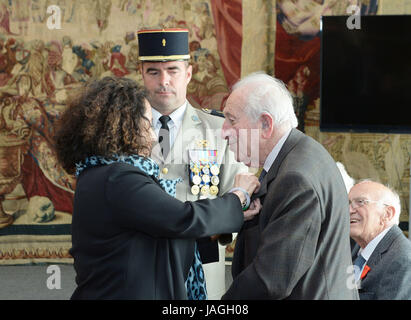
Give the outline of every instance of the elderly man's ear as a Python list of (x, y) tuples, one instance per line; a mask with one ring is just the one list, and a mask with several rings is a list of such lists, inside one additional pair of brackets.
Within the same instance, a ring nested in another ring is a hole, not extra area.
[(386, 206), (385, 211), (383, 215), (382, 220), (383, 221), (385, 225), (389, 224), (393, 219), (395, 215), (395, 210), (394, 206)]
[(268, 139), (271, 138), (272, 133), (273, 133), (274, 125), (274, 121), (273, 117), (270, 114), (264, 113), (262, 115), (261, 113), (259, 120), (261, 123), (261, 134), (262, 138)]

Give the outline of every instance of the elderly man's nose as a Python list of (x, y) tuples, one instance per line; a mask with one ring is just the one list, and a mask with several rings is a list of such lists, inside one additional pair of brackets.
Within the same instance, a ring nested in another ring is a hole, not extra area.
[(349, 204), (349, 210), (350, 214), (356, 212), (356, 209), (353, 209), (352, 206), (351, 201)]

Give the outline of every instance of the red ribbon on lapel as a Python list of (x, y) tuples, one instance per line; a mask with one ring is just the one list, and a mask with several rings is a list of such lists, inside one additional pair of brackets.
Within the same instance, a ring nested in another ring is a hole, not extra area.
[(367, 265), (365, 265), (362, 273), (360, 277), (361, 280), (365, 278), (368, 272), (371, 270), (369, 266)]

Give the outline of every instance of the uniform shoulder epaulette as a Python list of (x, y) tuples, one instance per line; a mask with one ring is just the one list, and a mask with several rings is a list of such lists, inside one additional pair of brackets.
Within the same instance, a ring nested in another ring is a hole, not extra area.
[(223, 113), (223, 112), (217, 110), (205, 108), (202, 108), (201, 110), (206, 113), (212, 115), (224, 118), (225, 117)]

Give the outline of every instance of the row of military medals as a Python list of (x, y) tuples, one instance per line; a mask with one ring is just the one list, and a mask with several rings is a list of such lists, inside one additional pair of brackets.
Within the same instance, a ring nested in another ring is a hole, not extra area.
[(213, 195), (217, 195), (219, 191), (218, 185), (220, 181), (218, 176), (220, 172), (217, 162), (217, 150), (212, 150), (199, 149), (195, 150), (189, 150), (190, 162), (190, 180), (192, 185), (191, 188), (191, 194), (196, 195), (201, 194), (202, 196)]

